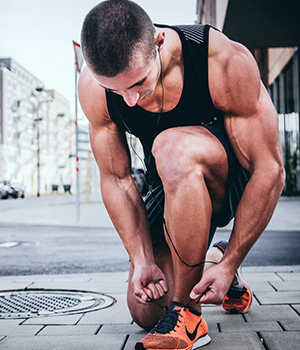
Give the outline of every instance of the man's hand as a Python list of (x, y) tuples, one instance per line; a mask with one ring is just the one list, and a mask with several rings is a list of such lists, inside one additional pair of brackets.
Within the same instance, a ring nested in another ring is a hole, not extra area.
[(190, 298), (193, 299), (199, 300), (201, 304), (216, 304), (218, 305), (222, 303), (226, 295), (233, 280), (234, 276), (228, 273), (220, 263), (209, 268), (205, 271), (199, 283), (195, 285), (190, 294)]
[(166, 277), (160, 269), (155, 263), (151, 265), (139, 265), (135, 267), (133, 276), (132, 283), (134, 294), (138, 301), (144, 304), (148, 303), (152, 299), (156, 300), (162, 298), (168, 291), (168, 287), (166, 281)]

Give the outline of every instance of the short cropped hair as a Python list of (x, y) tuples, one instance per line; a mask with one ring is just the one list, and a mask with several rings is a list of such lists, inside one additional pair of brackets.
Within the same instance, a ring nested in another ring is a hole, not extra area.
[(138, 5), (132, 1), (128, 0), (106, 0), (97, 5), (86, 15), (81, 32), (81, 41), (82, 51), (87, 64), (94, 74), (109, 77), (113, 77), (129, 69), (135, 54), (135, 50), (142, 50), (146, 64), (155, 56), (155, 28), (148, 14)]

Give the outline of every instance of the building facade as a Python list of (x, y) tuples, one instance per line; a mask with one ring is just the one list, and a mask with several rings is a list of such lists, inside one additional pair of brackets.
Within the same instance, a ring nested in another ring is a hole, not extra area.
[(285, 4), (280, 1), (268, 0), (197, 0), (197, 7), (198, 23), (208, 23), (222, 31), (231, 39), (245, 45), (253, 54), (258, 64), (262, 80), (268, 89), (279, 116), (279, 129), (281, 142), (283, 150), (286, 178), (284, 193), (288, 195), (300, 195), (300, 93), (299, 89), (300, 77), (299, 55), (300, 37), (300, 22), (298, 16), (300, 12), (300, 2), (296, 0), (290, 0)]
[(9, 180), (15, 182), (24, 187), (27, 194), (41, 194), (53, 191), (53, 185), (63, 186), (75, 184), (75, 158), (69, 156), (75, 153), (75, 128), (72, 116), (70, 112), (70, 102), (54, 90), (44, 90), (44, 83), (11, 58), (0, 58), (0, 180)]

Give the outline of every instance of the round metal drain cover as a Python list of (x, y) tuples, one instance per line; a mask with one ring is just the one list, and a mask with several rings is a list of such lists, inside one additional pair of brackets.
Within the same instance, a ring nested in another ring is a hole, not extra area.
[(0, 319), (27, 318), (51, 316), (66, 315), (77, 313), (84, 313), (101, 309), (111, 306), (115, 303), (115, 299), (109, 296), (99, 293), (78, 291), (46, 290), (35, 290), (33, 291), (18, 291), (0, 292)]

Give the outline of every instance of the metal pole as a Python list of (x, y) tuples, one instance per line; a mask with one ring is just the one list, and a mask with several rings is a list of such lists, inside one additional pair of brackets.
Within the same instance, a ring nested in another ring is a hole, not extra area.
[(80, 195), (79, 176), (79, 166), (78, 145), (78, 98), (77, 77), (78, 71), (77, 73), (77, 68), (76, 59), (75, 62), (75, 121), (76, 141), (76, 155), (75, 153), (76, 159), (76, 218), (78, 222), (80, 219)]
[(37, 120), (36, 124), (37, 130), (37, 197), (40, 197), (40, 142), (39, 125), (38, 117), (37, 115)]

